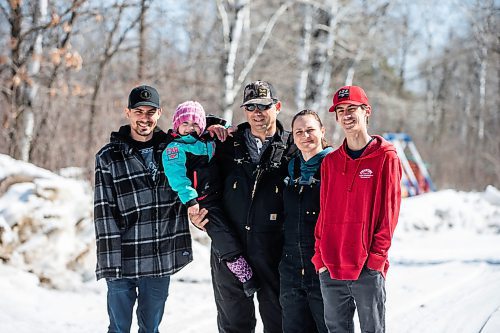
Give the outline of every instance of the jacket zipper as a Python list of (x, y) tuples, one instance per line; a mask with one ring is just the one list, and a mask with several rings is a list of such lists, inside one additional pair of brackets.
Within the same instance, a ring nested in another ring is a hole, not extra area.
[(258, 167), (257, 165), (257, 171), (256, 169), (257, 174), (255, 179), (251, 195), (251, 198), (247, 216), (247, 222), (245, 226), (245, 228), (248, 232), (251, 228), (249, 224), (250, 220), (250, 215), (252, 210), (253, 202), (256, 190), (257, 185), (262, 174), (262, 170), (259, 165)]
[(252, 202), (255, 195), (255, 193), (258, 181), (262, 173), (259, 165), (257, 168), (257, 173), (255, 181), (253, 187), (251, 196)]
[(303, 255), (301, 247), (301, 222), (304, 218), (302, 209), (301, 209), (303, 205), (302, 201), (303, 195), (302, 197), (302, 192), (304, 188), (304, 185), (301, 185), (299, 192), (299, 213), (298, 226), (297, 224), (298, 230), (298, 248), (301, 266), (301, 274), (303, 278), (305, 270), (304, 266)]

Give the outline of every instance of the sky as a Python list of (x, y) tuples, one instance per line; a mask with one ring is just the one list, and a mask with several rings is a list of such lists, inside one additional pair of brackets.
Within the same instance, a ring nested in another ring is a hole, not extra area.
[[(0, 183), (10, 178), (12, 185), (0, 190), (0, 259), (0, 314), (0, 333), (54, 332), (86, 333), (107, 331), (106, 283), (94, 279), (95, 260), (93, 226), (89, 215), (92, 209), (90, 185), (85, 182), (60, 176), (0, 154)], [(390, 252), (391, 266), (386, 279), (387, 299), (387, 332), (431, 333), (440, 332), (487, 333), (500, 332), (500, 229), (500, 190), (490, 186), (481, 192), (462, 192), (450, 189), (403, 199), (400, 217)], [(204, 233), (193, 230), (194, 261), (173, 277), (160, 331), (181, 333), (200, 332), (217, 332), (215, 304), (211, 287), (209, 260), (209, 241)], [(256, 332), (262, 332), (262, 325), (259, 320)], [(137, 331), (137, 325), (134, 321), (132, 332)], [(12, 181), (15, 174), (19, 182)]]

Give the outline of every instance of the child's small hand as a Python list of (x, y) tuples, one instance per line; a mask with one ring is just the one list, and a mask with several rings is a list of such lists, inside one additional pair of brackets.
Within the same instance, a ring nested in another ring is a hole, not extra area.
[[(207, 230), (203, 227), (210, 221), (205, 217), (208, 212), (204, 207), (200, 211), (199, 208), (199, 204), (194, 205), (188, 208), (188, 215), (189, 219), (194, 226), (201, 230), (205, 231)], [(191, 213), (190, 210), (195, 211), (196, 209), (196, 213)]]
[(199, 212), (199, 204), (195, 204), (195, 205), (188, 207), (187, 212), (188, 210), (188, 216), (197, 215)]

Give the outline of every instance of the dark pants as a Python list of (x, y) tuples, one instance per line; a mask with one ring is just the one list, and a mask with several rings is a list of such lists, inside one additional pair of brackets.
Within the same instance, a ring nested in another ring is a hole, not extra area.
[(129, 333), (131, 327), (134, 303), (138, 300), (137, 313), (137, 317), (139, 329), (139, 333), (157, 333), (164, 312), (164, 308), (168, 293), (170, 276), (159, 278), (149, 277), (116, 279), (107, 281), (108, 290), (107, 295), (108, 312), (110, 323), (108, 329), (108, 333)]
[[(242, 285), (230, 271), (225, 263), (220, 261), (212, 250), (211, 261), (211, 266), (212, 280), (217, 311), (217, 318), (218, 328), (220, 333), (246, 333), (255, 332), (256, 318), (253, 297), (246, 297), (243, 290)], [(276, 270), (274, 276), (268, 276), (268, 272), (260, 270), (258, 265), (253, 266), (261, 288), (257, 293), (259, 307), (259, 311), (263, 324), (265, 333), (282, 333), (281, 318), (281, 308), (279, 302), (279, 287), (278, 285), (279, 277)]]
[(289, 287), (281, 285), (281, 290), (280, 301), (283, 311), (283, 333), (313, 333), (317, 332), (326, 333), (327, 329), (324, 321), (323, 304), (322, 297), (320, 289), (315, 290)]
[(332, 280), (328, 271), (320, 273), (320, 278), (321, 290), (323, 297), (325, 312), (325, 321), (330, 333), (354, 333), (354, 325), (353, 318), (355, 310), (357, 309), (360, 323), (361, 332), (380, 333), (385, 332), (385, 302), (386, 298), (385, 287), (385, 280), (380, 272), (367, 269), (365, 266), (357, 280)]
[[(304, 269), (301, 265), (302, 260), (299, 255), (293, 255), (289, 251), (285, 251), (279, 267), (280, 275), (280, 302), (282, 307), (283, 319), (283, 333), (313, 333), (317, 332), (324, 333), (328, 332), (324, 319), (324, 309), (319, 279), (312, 263), (307, 262)], [(305, 257), (311, 258), (307, 254)]]

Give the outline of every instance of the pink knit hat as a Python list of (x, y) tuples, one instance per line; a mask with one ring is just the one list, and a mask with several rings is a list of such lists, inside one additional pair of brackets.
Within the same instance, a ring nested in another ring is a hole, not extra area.
[(205, 112), (201, 104), (195, 101), (187, 101), (178, 105), (175, 112), (173, 116), (173, 127), (174, 131), (177, 131), (179, 127), (183, 122), (187, 121), (191, 121), (198, 124), (201, 130), (201, 134), (205, 131), (206, 123)]

